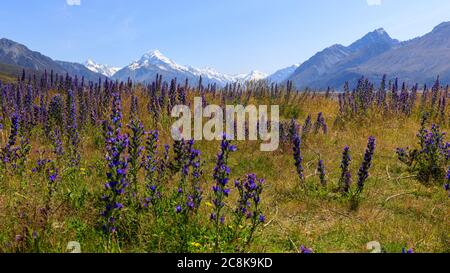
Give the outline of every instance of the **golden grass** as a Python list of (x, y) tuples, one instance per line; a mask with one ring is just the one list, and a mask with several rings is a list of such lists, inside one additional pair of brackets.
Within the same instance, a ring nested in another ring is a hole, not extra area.
[[(300, 124), (309, 113), (315, 118), (319, 112), (323, 113), (330, 128), (327, 135), (311, 135), (304, 141), (302, 150), (307, 183), (319, 185), (319, 180), (315, 175), (318, 158), (323, 159), (327, 170), (328, 189), (317, 192), (299, 190), (299, 181), (294, 167), (290, 145), (283, 145), (277, 152), (265, 153), (259, 151), (259, 142), (237, 142), (238, 152), (232, 154), (229, 164), (232, 171), (232, 180), (241, 177), (247, 173), (253, 172), (267, 180), (262, 199), (267, 221), (265, 227), (258, 233), (251, 252), (297, 252), (301, 244), (307, 246), (318, 252), (368, 252), (365, 245), (372, 240), (379, 241), (385, 250), (391, 252), (400, 252), (402, 247), (411, 247), (417, 252), (450, 252), (449, 198), (442, 185), (424, 186), (410, 177), (395, 155), (395, 148), (416, 145), (415, 135), (419, 126), (418, 118), (414, 115), (410, 117), (395, 116), (389, 117), (374, 114), (365, 121), (349, 122), (343, 130), (332, 126), (338, 112), (337, 100), (317, 96), (297, 99), (289, 104), (281, 102), (282, 111), (289, 108), (297, 109)], [(47, 252), (63, 252), (68, 241), (79, 240), (86, 251), (99, 252), (103, 251), (94, 231), (99, 210), (96, 204), (105, 179), (105, 169), (102, 149), (95, 141), (102, 137), (99, 128), (88, 128), (82, 134), (82, 170), (72, 175), (65, 173), (53, 205), (59, 208), (51, 217), (52, 227), (48, 230), (42, 248)], [(6, 246), (13, 244), (14, 238), (22, 226), (19, 213), (35, 214), (42, 202), (45, 190), (39, 180), (28, 170), (23, 178), (12, 176), (4, 177), (0, 193), (0, 251), (12, 251)], [(339, 167), (342, 150), (346, 145), (350, 146), (352, 157), (352, 169), (354, 180), (363, 156), (369, 135), (376, 137), (377, 145), (370, 177), (363, 192), (363, 199), (357, 212), (349, 210), (349, 203), (331, 192), (337, 184), (340, 173)], [(195, 145), (201, 150), (205, 165), (204, 191), (209, 194), (212, 183), (212, 172), (219, 143), (202, 141)], [(141, 118), (147, 130), (158, 128), (163, 131), (161, 143), (171, 143), (167, 133), (171, 122), (163, 113), (156, 126), (146, 110), (146, 99), (140, 99)], [(49, 144), (41, 134), (36, 134), (32, 139), (33, 150), (31, 157), (33, 163), (45, 149), (49, 155)], [(121, 250), (127, 252), (158, 251), (130, 245)], [(130, 100), (127, 95), (124, 99), (124, 113), (128, 116)], [(250, 103), (263, 104), (269, 101), (252, 99)], [(230, 207), (237, 196), (233, 195), (227, 202)], [(211, 209), (203, 205), (202, 210), (206, 213)], [(40, 221), (31, 216), (34, 226)], [(204, 198), (209, 202), (209, 195)]]

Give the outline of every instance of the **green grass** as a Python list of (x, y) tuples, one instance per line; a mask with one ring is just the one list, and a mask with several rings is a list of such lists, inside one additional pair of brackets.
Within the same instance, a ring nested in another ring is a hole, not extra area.
[[(22, 76), (23, 68), (19, 66), (0, 63), (0, 79), (2, 82), (9, 83), (14, 83), (17, 79), (18, 76)], [(25, 68), (26, 75), (33, 75), (35, 74), (38, 78), (39, 79), (43, 73), (43, 71), (39, 71), (32, 69)]]
[(16, 79), (10, 75), (0, 73), (0, 81), (2, 81), (4, 83), (11, 83), (15, 81)]
[[(315, 175), (318, 157), (324, 160), (327, 171), (328, 188), (315, 191), (299, 191), (299, 182), (295, 169), (290, 145), (282, 145), (278, 151), (268, 153), (260, 152), (258, 142), (237, 142), (238, 152), (230, 154), (231, 181), (252, 172), (266, 179), (262, 200), (263, 209), (267, 219), (263, 228), (259, 228), (254, 242), (247, 251), (256, 252), (297, 252), (302, 244), (318, 252), (368, 252), (365, 245), (371, 241), (379, 241), (386, 252), (401, 252), (402, 247), (412, 248), (417, 252), (450, 252), (449, 198), (441, 182), (426, 186), (413, 179), (396, 157), (395, 148), (416, 145), (415, 135), (419, 127), (418, 113), (406, 118), (400, 115), (380, 116), (373, 112), (366, 120), (348, 122), (344, 129), (332, 126), (338, 112), (338, 104), (335, 99), (316, 96), (299, 95), (289, 103), (278, 99), (284, 119), (289, 119), (294, 112), (301, 124), (309, 113), (315, 118), (322, 111), (330, 128), (327, 135), (310, 135), (302, 145), (305, 171), (308, 185), (319, 185), (319, 178)], [(106, 249), (103, 237), (97, 226), (101, 208), (98, 202), (105, 180), (106, 169), (99, 128), (90, 127), (81, 133), (82, 141), (82, 163), (80, 168), (75, 170), (65, 167), (64, 161), (58, 162), (62, 176), (56, 194), (52, 200), (52, 211), (47, 223), (43, 226), (39, 212), (45, 197), (45, 184), (40, 177), (30, 171), (43, 150), (49, 158), (51, 145), (41, 130), (36, 130), (31, 138), (32, 152), (24, 176), (5, 174), (0, 185), (0, 252), (64, 252), (68, 241), (79, 241), (84, 252), (160, 252), (173, 251), (174, 240), (167, 236), (175, 232), (167, 227), (175, 228), (171, 220), (163, 225), (167, 230), (159, 228), (151, 214), (145, 214), (139, 219), (140, 226), (132, 241), (122, 241), (120, 250)], [(376, 136), (377, 145), (373, 162), (358, 211), (349, 210), (348, 200), (333, 192), (338, 183), (341, 154), (345, 145), (350, 146), (352, 157), (352, 173), (355, 180), (369, 136)], [(212, 173), (220, 143), (202, 141), (195, 144), (205, 159), (203, 185), (205, 196), (191, 243), (200, 244), (188, 250), (195, 252), (211, 252), (213, 248), (208, 237), (212, 228), (208, 218), (211, 208), (204, 202), (210, 202), (211, 190), (213, 184)], [(151, 117), (145, 112), (147, 100), (141, 95), (140, 106), (142, 120), (148, 130), (158, 128), (163, 132), (161, 143), (171, 144), (168, 134), (169, 122), (154, 124)], [(39, 238), (31, 243), (15, 240), (16, 235), (23, 234), (26, 228), (39, 231)], [(124, 96), (124, 112), (127, 119), (130, 100), (129, 96)], [(234, 206), (236, 190), (227, 201), (227, 206)], [(269, 100), (252, 98), (251, 103), (266, 104)], [(2, 130), (2, 144), (3, 148), (9, 131)], [(176, 185), (176, 177), (168, 182), (168, 186)], [(139, 173), (139, 180), (143, 184), (143, 174)], [(444, 124), (444, 131), (448, 131), (448, 124)]]
[(22, 75), (22, 68), (21, 68), (17, 66), (0, 63), (0, 80), (3, 82), (12, 83), (17, 80), (17, 76)]

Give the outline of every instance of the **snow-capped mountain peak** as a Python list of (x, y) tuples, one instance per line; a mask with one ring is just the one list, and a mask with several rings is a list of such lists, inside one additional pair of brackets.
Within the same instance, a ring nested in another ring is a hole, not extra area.
[(129, 67), (132, 70), (137, 70), (141, 68), (147, 68), (151, 66), (155, 66), (163, 70), (171, 70), (171, 69), (184, 71), (188, 71), (190, 69), (189, 68), (178, 64), (173, 61), (164, 55), (158, 50), (151, 50), (143, 55), (140, 59), (132, 63)]
[(153, 50), (149, 51), (143, 55), (141, 59), (148, 60), (159, 60), (167, 63), (174, 62), (172, 61), (164, 55), (158, 50), (156, 49), (157, 50)]
[(265, 79), (268, 75), (265, 73), (257, 70), (254, 70), (249, 73), (249, 75), (248, 73), (244, 79), (250, 81), (254, 81), (261, 80)]
[(149, 81), (153, 80), (157, 73), (165, 78), (177, 78), (180, 80), (188, 79), (191, 83), (197, 81), (201, 76), (204, 84), (211, 84), (215, 83), (222, 86), (232, 82), (244, 82), (265, 79), (267, 75), (258, 71), (253, 71), (248, 74), (237, 75), (233, 76), (218, 72), (218, 71), (212, 68), (198, 68), (186, 65), (181, 65), (166, 56), (158, 50), (151, 50), (144, 54), (140, 59), (133, 62), (128, 66), (118, 72), (114, 77), (120, 80), (130, 78), (137, 81)]
[(120, 70), (120, 68), (114, 67), (113, 67), (106, 65), (99, 64), (92, 60), (93, 59), (89, 59), (84, 63), (85, 67), (89, 69), (91, 71), (97, 73), (99, 73), (108, 77), (112, 77), (116, 72)]

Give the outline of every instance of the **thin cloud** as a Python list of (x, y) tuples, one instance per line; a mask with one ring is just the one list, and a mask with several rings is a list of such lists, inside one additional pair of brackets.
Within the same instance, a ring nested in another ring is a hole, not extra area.
[(380, 6), (382, 4), (382, 0), (366, 0), (368, 5), (371, 6)]
[(72, 6), (80, 6), (81, 4), (81, 0), (66, 0), (67, 5)]

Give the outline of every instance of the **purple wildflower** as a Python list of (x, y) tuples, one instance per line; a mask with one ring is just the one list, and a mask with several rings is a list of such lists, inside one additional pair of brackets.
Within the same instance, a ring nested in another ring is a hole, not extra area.
[(215, 165), (213, 177), (215, 181), (213, 196), (214, 211), (210, 214), (210, 219), (215, 222), (215, 230), (216, 234), (215, 247), (217, 251), (219, 242), (220, 230), (221, 229), (220, 224), (223, 217), (221, 214), (222, 209), (224, 206), (224, 199), (229, 192), (227, 191), (228, 187), (227, 185), (229, 181), (230, 169), (228, 166), (228, 159), (230, 152), (236, 151), (236, 146), (232, 145), (224, 133), (222, 140), (219, 153), (217, 157), (216, 167)]
[(121, 103), (119, 95), (115, 92), (113, 103), (113, 110), (111, 117), (112, 125), (107, 126), (106, 139), (106, 158), (108, 165), (107, 177), (108, 181), (105, 185), (105, 192), (102, 199), (105, 204), (105, 208), (102, 214), (105, 220), (103, 228), (106, 233), (113, 233), (117, 232), (116, 221), (119, 216), (120, 209), (117, 208), (116, 204), (123, 196), (128, 185), (127, 177), (128, 161), (124, 156), (124, 155), (129, 144), (128, 136), (121, 133), (122, 122)]
[(144, 163), (146, 186), (149, 190), (147, 194), (146, 202), (145, 206), (148, 206), (150, 204), (155, 208), (161, 196), (161, 182), (158, 175), (158, 171), (161, 171), (160, 175), (166, 170), (157, 170), (161, 163), (158, 165), (157, 153), (159, 138), (159, 131), (151, 131), (147, 133), (147, 139), (145, 145), (146, 149), (146, 153)]
[(324, 117), (322, 112), (321, 111), (318, 115), (316, 122), (314, 125), (314, 133), (317, 134), (322, 128), (323, 133), (326, 134), (327, 134), (328, 128)]
[(369, 138), (366, 151), (364, 157), (364, 159), (358, 173), (358, 181), (357, 183), (359, 192), (362, 192), (364, 186), (364, 182), (366, 181), (369, 176), (369, 170), (371, 166), (374, 153), (375, 149), (375, 138), (373, 137), (369, 137)]
[(237, 180), (235, 182), (235, 187), (238, 189), (239, 195), (238, 205), (235, 211), (237, 215), (242, 217), (245, 214), (249, 212), (256, 217), (262, 215), (259, 209), (260, 201), (260, 196), (263, 189), (264, 179), (257, 179), (257, 176), (254, 174), (248, 174), (243, 181)]
[(47, 133), (51, 132), (51, 130), (57, 126), (61, 131), (63, 129), (64, 119), (64, 117), (65, 119), (62, 99), (60, 95), (57, 95), (53, 97), (52, 98), (49, 105), (48, 114), (48, 118), (46, 127)]
[(326, 172), (323, 160), (319, 160), (318, 164), (317, 171), (319, 175), (320, 181), (322, 186), (326, 186), (327, 183), (326, 178)]
[(411, 248), (407, 249), (406, 248), (402, 248), (402, 253), (405, 254), (413, 254), (414, 252), (415, 251)]
[(15, 160), (16, 154), (16, 150), (15, 146), (17, 142), (18, 132), (19, 134), (19, 129), (20, 123), (18, 114), (14, 114), (11, 118), (11, 131), (6, 145), (2, 150), (1, 155), (1, 159), (3, 164), (11, 163)]
[(312, 249), (306, 247), (302, 245), (300, 248), (300, 253), (305, 254), (311, 254), (313, 253)]
[(350, 149), (347, 145), (344, 149), (342, 156), (341, 167), (342, 173), (341, 171), (340, 186), (340, 191), (343, 192), (347, 192), (350, 190), (350, 186), (352, 182), (352, 179), (350, 169), (351, 158), (350, 155)]
[(236, 147), (232, 145), (227, 139), (224, 134), (221, 146), (221, 150), (217, 157), (217, 162), (214, 171), (213, 177), (215, 180), (215, 186), (216, 191), (214, 191), (214, 198), (213, 202), (215, 205), (215, 213), (220, 216), (220, 212), (224, 205), (223, 202), (224, 197), (226, 197), (227, 190), (227, 186), (229, 179), (230, 172), (230, 168), (227, 166), (229, 153), (235, 151)]
[(75, 100), (74, 95), (72, 90), (68, 91), (67, 101), (68, 109), (67, 107), (68, 114), (67, 129), (69, 145), (68, 146), (69, 161), (70, 165), (74, 167), (79, 166), (80, 162), (80, 155), (78, 150), (79, 142), (80, 142), (78, 133), (77, 124), (77, 118)]
[(258, 219), (259, 219), (259, 222), (264, 223), (266, 220), (265, 216), (261, 214)]
[(145, 133), (144, 128), (142, 124), (138, 118), (133, 114), (133, 118), (128, 126), (131, 131), (131, 135), (129, 143), (128, 150), (129, 158), (128, 156), (129, 172), (129, 181), (133, 189), (129, 192), (133, 195), (136, 195), (138, 191), (138, 181), (137, 176), (139, 171), (142, 167), (140, 161), (141, 155), (144, 148), (142, 145), (142, 139)]
[(293, 155), (295, 163), (296, 170), (299, 177), (302, 183), (304, 182), (304, 176), (303, 172), (304, 170), (302, 165), (303, 159), (301, 152), (301, 139), (299, 135), (297, 134), (295, 135), (294, 135), (292, 140), (293, 144)]
[[(309, 134), (311, 130), (313, 125), (312, 124), (312, 120), (311, 115), (308, 115), (303, 125), (301, 135), (304, 136), (308, 135)], [(295, 134), (291, 135), (294, 136), (294, 135)]]
[(255, 174), (249, 174), (242, 180), (235, 180), (235, 186), (239, 193), (239, 197), (235, 211), (235, 225), (239, 227), (245, 219), (250, 220), (251, 224), (250, 225), (249, 235), (247, 239), (247, 243), (251, 241), (254, 232), (259, 225), (265, 222), (266, 218), (262, 213), (260, 206), (261, 200), (261, 194), (263, 190), (263, 186), (265, 182), (264, 179), (258, 179)]
[(175, 209), (176, 213), (181, 213), (182, 211), (182, 207), (179, 205), (175, 207), (177, 208)]
[(64, 151), (63, 144), (61, 138), (61, 133), (58, 127), (54, 127), (56, 128), (52, 131), (51, 139), (52, 137), (53, 143), (53, 151), (54, 153), (58, 158), (63, 156), (64, 155)]

